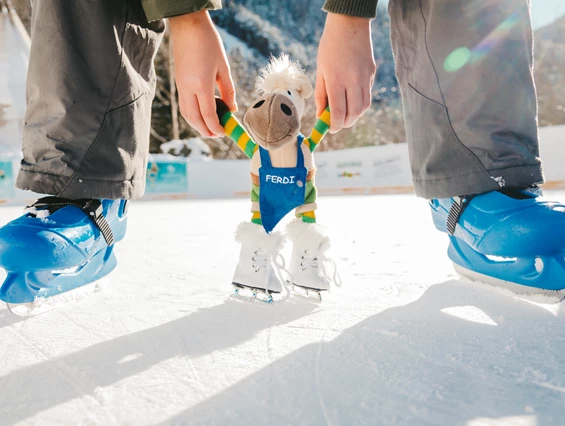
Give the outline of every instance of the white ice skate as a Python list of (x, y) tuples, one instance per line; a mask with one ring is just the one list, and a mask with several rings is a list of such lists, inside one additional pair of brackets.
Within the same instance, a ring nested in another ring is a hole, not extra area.
[(266, 233), (262, 226), (249, 222), (244, 222), (238, 226), (235, 237), (238, 242), (242, 244), (239, 260), (232, 282), (235, 289), (234, 297), (250, 300), (256, 300), (268, 303), (273, 303), (272, 294), (280, 294), (283, 290), (282, 280), (279, 276), (284, 267), (284, 259), (280, 253), (284, 243), (284, 237), (281, 232)]
[[(288, 238), (293, 245), (289, 270), (291, 277), (293, 288), (296, 294), (321, 300), (321, 291), (329, 291), (331, 282), (338, 286), (342, 284), (337, 272), (337, 268), (334, 261), (325, 255), (330, 246), (329, 238), (325, 234), (322, 227), (317, 224), (304, 223), (299, 219), (294, 219), (286, 228)], [(327, 263), (331, 264), (334, 270), (332, 279), (325, 268)]]

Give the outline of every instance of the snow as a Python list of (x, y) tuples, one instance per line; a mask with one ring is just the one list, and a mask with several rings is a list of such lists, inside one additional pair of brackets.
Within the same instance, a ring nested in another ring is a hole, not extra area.
[[(36, 317), (21, 319), (0, 308), (0, 424), (115, 425), (363, 425), (561, 425), (565, 400), (565, 313), (560, 306), (530, 303), (491, 288), (458, 280), (445, 254), (448, 238), (434, 230), (426, 202), (409, 195), (321, 197), (318, 219), (328, 227), (333, 244), (330, 254), (337, 262), (344, 285), (330, 293), (321, 305), (294, 297), (272, 307), (234, 301), (229, 286), (239, 249), (232, 236), (239, 221), (250, 217), (247, 199), (132, 203), (128, 236), (117, 248), (119, 268), (99, 285), (102, 290), (76, 302)], [(0, 208), (0, 224), (20, 214), (19, 207)], [(550, 194), (564, 200), (565, 191)]]
[[(161, 144), (160, 148), (162, 153), (167, 154), (171, 154), (177, 156), (182, 156), (201, 159), (211, 159), (211, 153), (210, 148), (201, 138), (188, 138), (190, 139), (178, 140), (172, 140)], [(182, 153), (183, 149), (188, 150), (189, 155)]]
[(244, 42), (231, 34), (224, 29), (220, 27), (216, 27), (220, 35), (225, 47), (226, 51), (229, 53), (233, 52), (237, 50), (241, 54), (244, 59), (253, 59), (255, 55), (249, 46)]

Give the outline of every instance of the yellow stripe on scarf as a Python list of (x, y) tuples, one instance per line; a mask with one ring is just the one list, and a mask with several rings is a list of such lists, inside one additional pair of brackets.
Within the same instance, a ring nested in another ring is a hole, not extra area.
[(237, 128), (239, 124), (237, 120), (234, 116), (231, 116), (224, 127), (225, 131), (228, 136), (232, 136), (231, 135), (236, 128)]

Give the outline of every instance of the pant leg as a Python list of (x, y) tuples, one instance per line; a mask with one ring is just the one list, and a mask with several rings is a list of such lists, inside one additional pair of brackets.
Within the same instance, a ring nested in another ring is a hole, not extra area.
[(151, 105), (156, 81), (153, 61), (165, 27), (164, 21), (147, 22), (139, 0), (84, 1), (80, 0), (34, 0), (32, 11), (32, 42), (27, 82), (27, 108), (23, 139), (23, 159), (17, 181), (17, 187), (40, 193), (57, 195), (68, 198), (137, 198), (143, 195), (149, 143)]
[(401, 88), (414, 184), (417, 195), (426, 198), (439, 198), (488, 192), (503, 187), (519, 187), (542, 182), (543, 178), (539, 156), (537, 132), (537, 103), (533, 79), (532, 34), (528, 0), (391, 0), (389, 4), (391, 19), (391, 38), (395, 58), (397, 77)]

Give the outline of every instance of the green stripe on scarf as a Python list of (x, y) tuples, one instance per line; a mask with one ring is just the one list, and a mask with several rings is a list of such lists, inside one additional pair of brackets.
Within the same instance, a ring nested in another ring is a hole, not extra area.
[(318, 132), (322, 134), (322, 136), (328, 131), (329, 127), (330, 126), (320, 119), (319, 119), (315, 125), (315, 127), (314, 127)]

